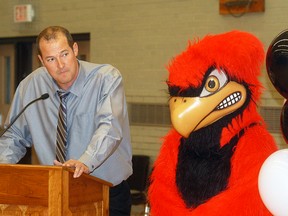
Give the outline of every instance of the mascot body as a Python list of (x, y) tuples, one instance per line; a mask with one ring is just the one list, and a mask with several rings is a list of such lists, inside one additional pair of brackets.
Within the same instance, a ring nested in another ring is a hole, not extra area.
[(261, 42), (251, 34), (238, 31), (233, 31), (223, 34), (205, 37), (201, 40), (189, 45), (186, 51), (176, 57), (168, 67), (169, 73), (168, 85), (170, 97), (169, 103), (172, 123), (173, 127), (165, 138), (158, 157), (155, 162), (151, 176), (148, 197), (151, 207), (151, 216), (173, 215), (177, 216), (184, 215), (271, 215), (264, 205), (260, 197), (257, 184), (260, 167), (268, 156), (277, 150), (276, 144), (266, 128), (263, 120), (257, 111), (257, 102), (260, 98), (262, 86), (258, 79), (264, 59), (264, 51)]

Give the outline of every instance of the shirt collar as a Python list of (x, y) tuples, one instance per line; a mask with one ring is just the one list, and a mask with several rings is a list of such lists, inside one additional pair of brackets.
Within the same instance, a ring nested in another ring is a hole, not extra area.
[[(79, 72), (77, 78), (74, 82), (73, 84), (68, 91), (73, 94), (77, 96), (80, 96), (81, 92), (82, 88), (83, 90), (85, 79), (85, 73), (84, 68), (81, 63), (82, 62), (78, 60), (79, 68)], [(57, 95), (57, 91), (62, 91), (57, 84), (54, 79), (52, 79), (53, 81), (54, 91), (54, 95)]]

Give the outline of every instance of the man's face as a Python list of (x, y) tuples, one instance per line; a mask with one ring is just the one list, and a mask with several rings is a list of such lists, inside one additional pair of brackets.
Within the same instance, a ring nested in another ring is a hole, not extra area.
[(65, 90), (69, 89), (76, 79), (79, 71), (78, 62), (76, 57), (78, 54), (78, 46), (75, 42), (73, 45), (73, 49), (70, 47), (66, 38), (63, 34), (58, 34), (56, 39), (54, 39), (47, 41), (43, 39), (40, 40), (39, 45), (42, 55), (43, 56), (37, 55), (44, 67), (45, 66), (49, 73), (54, 79), (57, 83), (60, 88)]

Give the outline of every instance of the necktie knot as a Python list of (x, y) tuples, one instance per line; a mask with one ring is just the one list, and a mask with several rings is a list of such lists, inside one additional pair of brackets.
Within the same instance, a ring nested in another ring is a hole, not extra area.
[(69, 94), (69, 92), (59, 91), (57, 91), (59, 97), (61, 101), (61, 102), (65, 102), (66, 99)]

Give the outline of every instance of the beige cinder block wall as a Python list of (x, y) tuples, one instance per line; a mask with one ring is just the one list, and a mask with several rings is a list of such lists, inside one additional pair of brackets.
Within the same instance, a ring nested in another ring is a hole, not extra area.
[[(265, 0), (265, 13), (256, 13), (246, 14), (238, 18), (228, 15), (224, 16), (219, 14), (219, 0), (213, 0), (205, 1), (169, 0), (86, 0), (82, 1), (76, 0), (0, 0), (0, 38), (36, 35), (45, 27), (49, 25), (62, 25), (68, 28), (73, 33), (91, 33), (91, 61), (102, 63), (110, 63), (118, 68), (123, 74), (128, 103), (154, 103), (167, 104), (167, 97), (165, 81), (167, 77), (166, 66), (171, 58), (186, 48), (188, 40), (206, 35), (228, 31), (234, 29), (249, 31), (261, 39), (266, 49), (274, 37), (281, 31), (286, 29), (288, 20), (288, 2), (283, 0)], [(161, 144), (161, 137), (167, 133), (170, 127), (158, 126), (131, 125), (133, 150), (134, 154), (149, 154), (153, 161), (157, 155)], [(33, 4), (35, 11), (35, 21), (30, 24), (13, 23), (13, 5), (25, 3)], [(262, 106), (282, 107), (283, 99), (274, 89), (266, 75), (265, 67), (263, 70), (263, 75), (261, 79), (267, 89), (262, 100)], [(274, 136), (281, 147), (286, 146), (280, 133), (275, 133)]]

